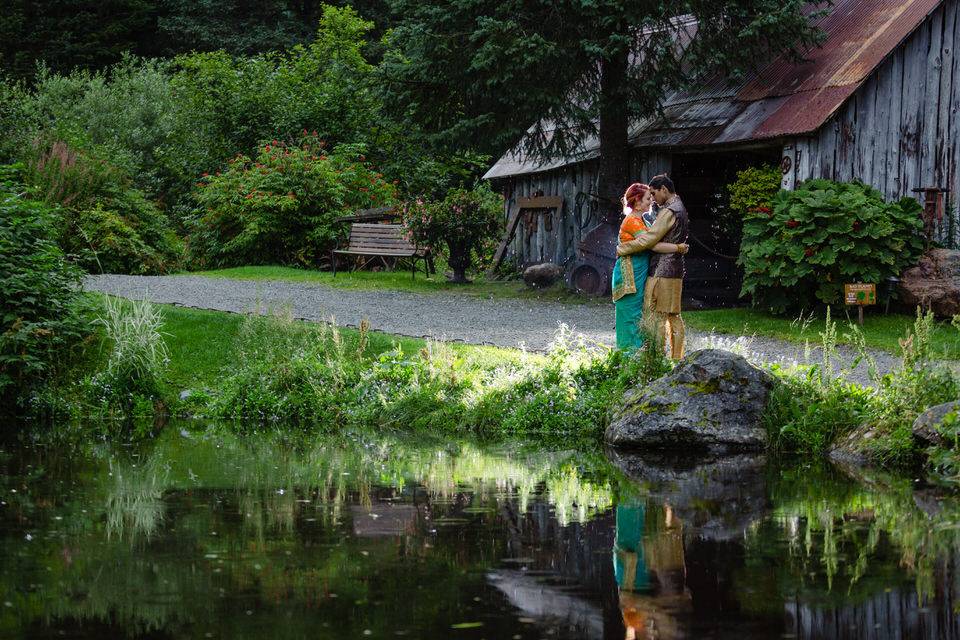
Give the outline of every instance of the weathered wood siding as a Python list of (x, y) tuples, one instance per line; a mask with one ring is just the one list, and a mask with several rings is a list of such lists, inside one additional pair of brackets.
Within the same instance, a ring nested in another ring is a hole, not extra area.
[[(508, 217), (515, 205), (517, 198), (531, 196), (541, 189), (544, 195), (557, 195), (563, 197), (563, 210), (552, 217), (552, 231), (546, 231), (546, 218), (542, 215), (537, 216), (536, 229), (530, 230), (522, 220), (507, 253), (506, 260), (522, 265), (543, 262), (552, 262), (562, 265), (575, 256), (577, 248), (584, 234), (596, 223), (595, 219), (584, 229), (580, 229), (577, 219), (577, 193), (597, 193), (597, 161), (586, 161), (546, 172), (518, 176), (497, 182), (496, 189), (505, 195), (504, 217)], [(670, 169), (670, 155), (653, 152), (637, 153), (631, 158), (631, 175), (634, 180), (646, 179)]]
[(943, 241), (952, 227), (955, 242), (958, 229), (957, 204), (960, 200), (960, 179), (957, 169), (960, 164), (960, 60), (955, 48), (960, 41), (960, 0), (947, 0), (899, 47), (895, 50), (836, 114), (812, 137), (787, 141), (783, 153), (793, 158), (793, 170), (783, 178), (787, 189), (808, 178), (823, 178), (840, 181), (860, 180), (875, 187), (891, 200), (909, 196), (922, 198), (911, 190), (919, 187), (936, 186), (949, 188)]

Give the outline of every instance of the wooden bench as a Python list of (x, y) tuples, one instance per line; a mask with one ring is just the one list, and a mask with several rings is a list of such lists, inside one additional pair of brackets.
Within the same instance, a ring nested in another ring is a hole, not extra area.
[(352, 223), (350, 229), (348, 244), (346, 248), (336, 248), (331, 253), (331, 264), (334, 278), (337, 272), (337, 256), (345, 255), (358, 257), (354, 264), (354, 269), (362, 269), (379, 260), (386, 269), (393, 269), (402, 259), (410, 262), (413, 279), (415, 279), (417, 263), (423, 259), (425, 272), (429, 275), (430, 269), (430, 256), (428, 251), (419, 248), (406, 237), (407, 229), (401, 224), (386, 224)]

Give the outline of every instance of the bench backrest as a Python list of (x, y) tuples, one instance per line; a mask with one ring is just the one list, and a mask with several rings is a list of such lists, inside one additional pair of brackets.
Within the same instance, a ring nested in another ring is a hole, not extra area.
[(355, 223), (351, 225), (349, 241), (349, 250), (354, 251), (378, 252), (384, 255), (396, 254), (405, 255), (411, 255), (418, 252), (416, 246), (406, 238), (407, 230), (402, 224), (377, 224)]

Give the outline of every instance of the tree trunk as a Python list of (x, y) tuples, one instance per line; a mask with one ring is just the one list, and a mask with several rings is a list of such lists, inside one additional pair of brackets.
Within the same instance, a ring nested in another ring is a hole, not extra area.
[(629, 163), (627, 90), (628, 49), (623, 50), (603, 59), (601, 63), (601, 94), (599, 136), (600, 151), (598, 185), (598, 195), (610, 200), (609, 206), (603, 208), (608, 213), (602, 220), (610, 224), (619, 225), (621, 214), (620, 198), (630, 182)]
[(452, 283), (462, 284), (466, 284), (470, 282), (466, 277), (466, 272), (470, 265), (471, 249), (470, 245), (462, 239), (456, 240), (447, 240), (449, 252), (448, 264), (453, 271)]

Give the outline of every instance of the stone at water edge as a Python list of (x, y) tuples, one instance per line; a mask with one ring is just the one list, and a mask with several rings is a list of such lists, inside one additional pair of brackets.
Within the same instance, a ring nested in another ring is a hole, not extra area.
[(542, 263), (527, 267), (523, 273), (523, 278), (526, 284), (532, 287), (539, 288), (546, 288), (558, 281), (563, 274), (562, 268), (558, 265), (551, 263)]
[(952, 317), (960, 312), (960, 251), (944, 249), (931, 249), (920, 258), (917, 265), (908, 269), (902, 274), (899, 289), (899, 301), (912, 309), (918, 306), (932, 310), (937, 317)]
[(951, 442), (937, 431), (936, 427), (942, 423), (947, 415), (953, 413), (960, 413), (960, 401), (952, 401), (931, 407), (918, 416), (912, 427), (912, 435), (926, 446), (952, 446)]
[(764, 450), (768, 437), (760, 419), (775, 382), (770, 374), (753, 366), (742, 356), (723, 350), (709, 349), (694, 352), (679, 362), (672, 372), (648, 384), (630, 389), (626, 392), (622, 406), (616, 408), (605, 434), (605, 441), (613, 446), (652, 449), (704, 449), (716, 451), (733, 450)]
[(871, 462), (869, 449), (877, 434), (874, 425), (866, 423), (861, 425), (842, 438), (838, 438), (831, 446), (827, 454), (830, 460), (842, 466), (855, 468), (869, 466)]

